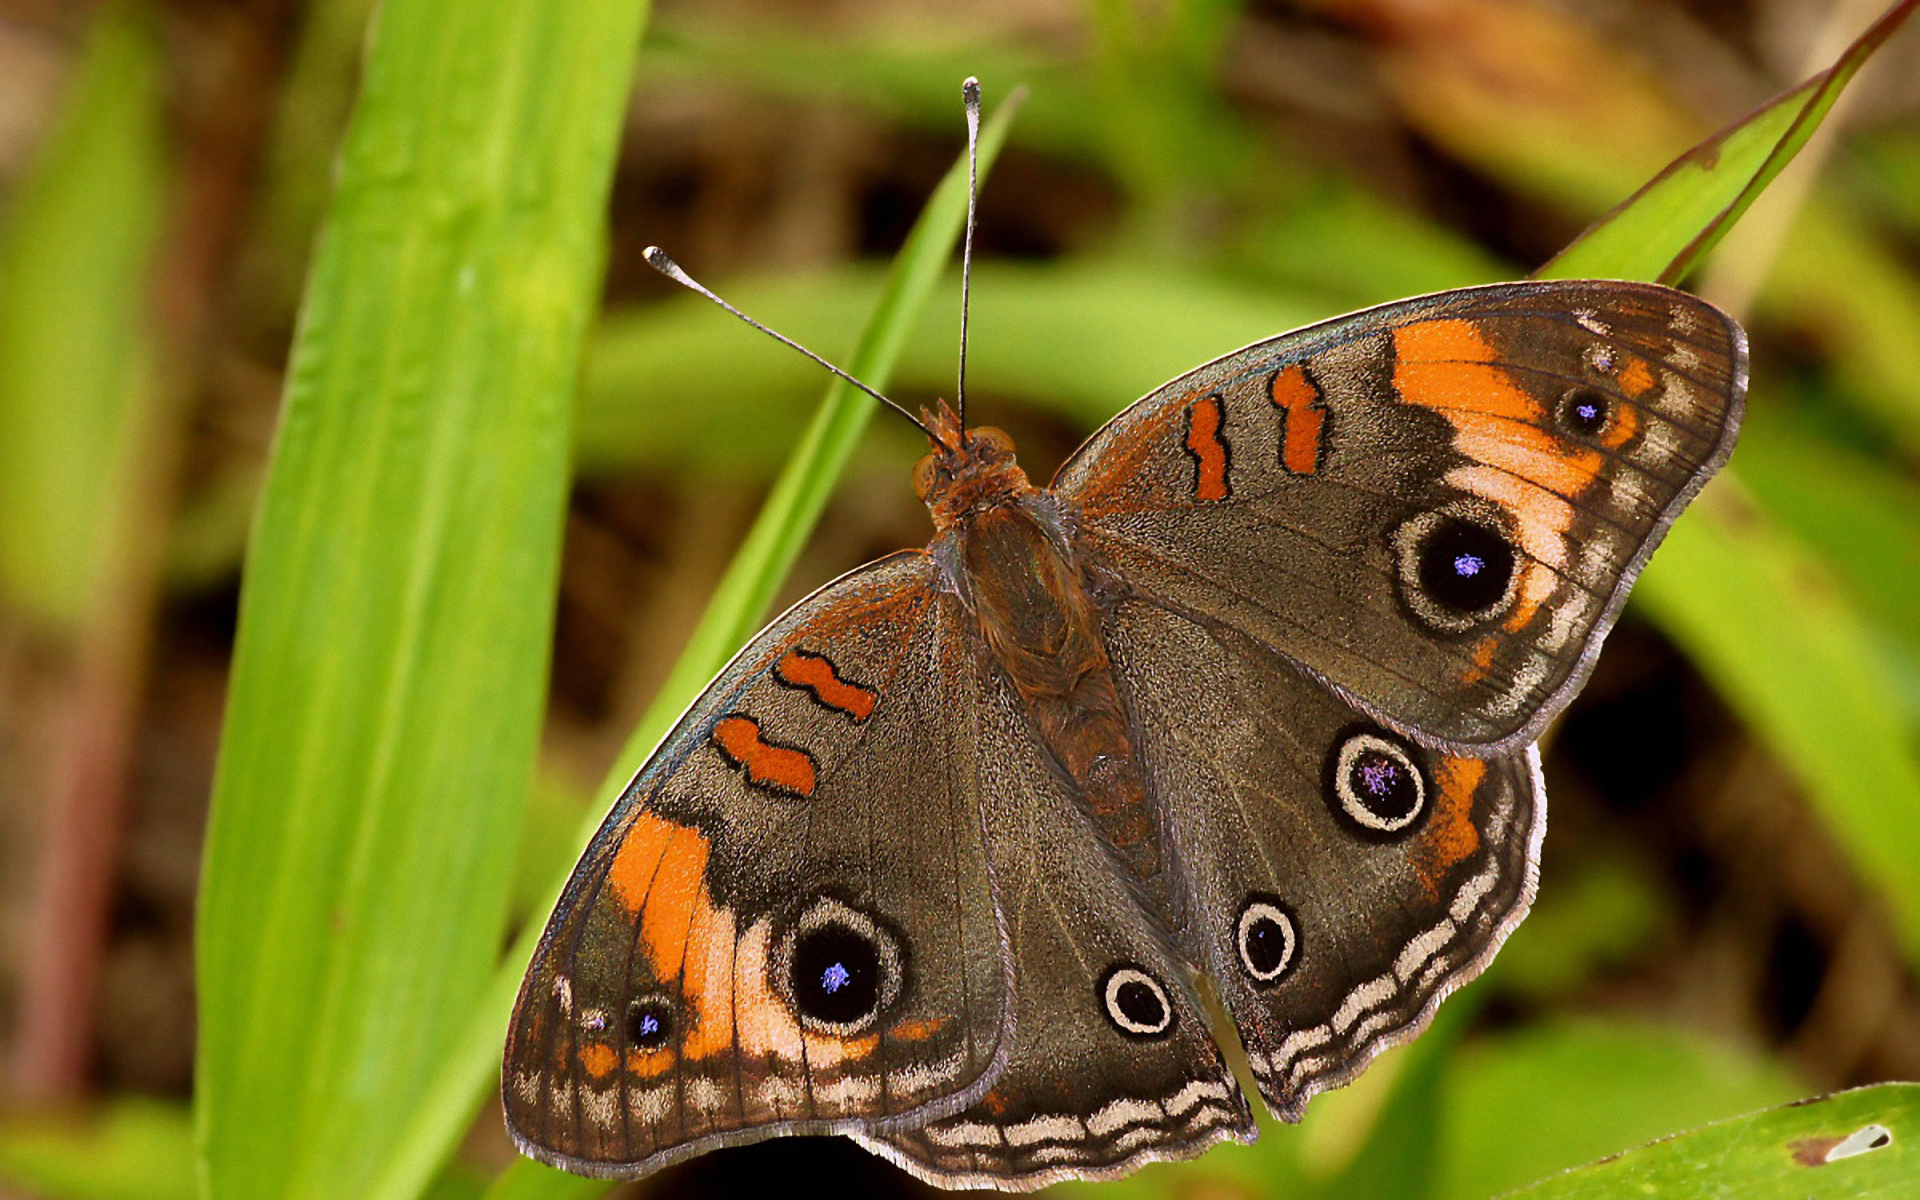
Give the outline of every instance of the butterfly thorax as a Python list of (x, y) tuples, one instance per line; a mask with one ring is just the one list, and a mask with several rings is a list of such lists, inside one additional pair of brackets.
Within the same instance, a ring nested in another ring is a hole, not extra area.
[(915, 481), (936, 522), (935, 555), (952, 574), (993, 661), (1020, 700), (1040, 743), (1136, 886), (1159, 898), (1164, 886), (1158, 821), (1101, 634), (1098, 606), (1050, 495), (1033, 487), (1014, 460), (1011, 440), (1000, 430), (982, 428), (946, 440), (921, 462)]

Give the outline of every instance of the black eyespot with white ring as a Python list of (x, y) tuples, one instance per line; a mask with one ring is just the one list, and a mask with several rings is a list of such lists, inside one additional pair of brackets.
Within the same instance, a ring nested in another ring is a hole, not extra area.
[(1129, 1037), (1145, 1039), (1166, 1036), (1174, 1027), (1175, 1013), (1166, 991), (1159, 982), (1141, 968), (1130, 964), (1120, 964), (1109, 969), (1098, 986), (1098, 998), (1109, 1021), (1123, 1034)]
[(1370, 841), (1394, 841), (1413, 833), (1429, 810), (1431, 789), (1417, 750), (1405, 741), (1375, 728), (1350, 730), (1336, 740), (1329, 755), (1325, 788), (1331, 810), (1342, 825)]
[(1503, 530), (1506, 522), (1494, 506), (1461, 504), (1417, 515), (1401, 524), (1390, 536), (1396, 561), (1396, 580), (1402, 601), (1420, 623), (1441, 634), (1469, 634), (1501, 618), (1512, 606), (1522, 563), (1511, 540)]
[(1256, 984), (1264, 986), (1276, 983), (1289, 974), (1299, 959), (1298, 923), (1291, 910), (1275, 896), (1255, 892), (1243, 905), (1236, 924), (1236, 946), (1241, 966)]
[(831, 897), (820, 897), (807, 908), (780, 939), (776, 947), (774, 979), (783, 999), (805, 1027), (842, 1036), (862, 1033), (898, 1001), (906, 988), (906, 961), (901, 938), (881, 920)]

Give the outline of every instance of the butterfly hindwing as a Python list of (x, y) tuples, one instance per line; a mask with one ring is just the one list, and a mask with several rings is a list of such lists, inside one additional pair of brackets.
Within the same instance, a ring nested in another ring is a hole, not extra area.
[(963, 648), (960, 611), (925, 554), (903, 552), (831, 585), (766, 629), (704, 693), (625, 793), (587, 850), (550, 922), (522, 988), (509, 1033), (503, 1091), (510, 1129), (528, 1154), (580, 1173), (633, 1176), (711, 1146), (783, 1132), (836, 1132), (937, 1115), (971, 1102), (1006, 1055), (1010, 1017), (1005, 939), (993, 906), (980, 813), (977, 752), (949, 714), (976, 706), (974, 657)]
[(864, 1144), (939, 1186), (1030, 1190), (1059, 1180), (1113, 1178), (1157, 1159), (1192, 1157), (1219, 1140), (1251, 1141), (1255, 1131), (1246, 1102), (1215, 1043), (1179, 952), (1115, 870), (1110, 855), (1031, 737), (1012, 695), (987, 680), (988, 707), (976, 715), (954, 714), (954, 721), (972, 723), (983, 748), (990, 857), (1013, 952), (1016, 1038), (1011, 1059), (990, 1090), (967, 1110), (917, 1128), (857, 1136)]
[(1738, 327), (1712, 307), (1665, 287), (1609, 282), (1499, 284), (1387, 305), (1255, 345), (1176, 379), (1113, 419), (1063, 467), (1053, 487), (1078, 529), (1077, 547), (1121, 587), (1238, 628), (1304, 666), (1389, 724), (1428, 742), (1482, 754), (1514, 751), (1529, 743), (1578, 686), (1640, 567), (1679, 510), (1730, 452), (1745, 385), (1745, 341)]
[(1143, 742), (1141, 750), (1158, 793), (1180, 799), (1168, 808), (1172, 856), (1182, 867), (1188, 904), (1179, 933), (1184, 953), (1205, 969), (1237, 1026), (1260, 1091), (1279, 1115), (1297, 1120), (1310, 1095), (1348, 1081), (1380, 1050), (1420, 1031), (1444, 995), (1475, 976), (1523, 915), (1532, 897), (1545, 808), (1534, 751), (1488, 759), (1454, 757), (1419, 745), (1369, 720), (1275, 652), (1223, 626), (1202, 624), (1144, 600), (1131, 600), (1114, 608), (1106, 630)]

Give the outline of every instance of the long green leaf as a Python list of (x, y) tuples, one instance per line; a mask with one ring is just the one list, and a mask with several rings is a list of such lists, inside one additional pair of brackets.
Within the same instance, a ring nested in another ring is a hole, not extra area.
[(1855, 73), (1913, 13), (1920, 0), (1902, 0), (1846, 49), (1836, 64), (1682, 156), (1534, 273), (1540, 278), (1645, 278), (1673, 284), (1687, 275), (1811, 137)]
[[(1511, 1200), (1618, 1200), (1622, 1197), (1674, 1200), (1900, 1200), (1911, 1197), (1920, 1172), (1920, 1084), (1889, 1084), (1840, 1093), (1823, 1099), (1723, 1121), (1509, 1193)], [(1508, 1129), (1507, 1136), (1524, 1139), (1526, 1128)]]
[(460, 1030), (446, 1015), (467, 1011), (486, 986), (497, 958), (517, 830), (538, 732), (566, 480), (570, 394), (583, 329), (595, 303), (603, 253), (603, 212), (644, 5), (643, 0), (389, 0), (380, 11), (293, 357), (285, 408), (254, 536), (207, 846), (198, 925), (200, 1024), (196, 1125), (211, 1200), (362, 1196)]
[[(699, 688), (756, 630), (775, 591), (798, 555), (873, 412), (874, 402), (836, 379), (776, 485), (688, 643), (603, 784), (590, 823), (579, 831), (577, 843), (583, 847), (603, 813)], [(461, 1028), (461, 1039), (436, 1074), (372, 1196), (377, 1200), (409, 1200), (451, 1150), (497, 1072), (506, 1017), (540, 928), (536, 925), (523, 932)], [(906, 339), (952, 252), (965, 219), (967, 171), (961, 162), (944, 177), (901, 250), (847, 369), (877, 388), (885, 388)], [(583, 1194), (581, 1181), (522, 1159), (498, 1183), (494, 1195), (559, 1197)], [(987, 171), (1005, 141), (1016, 105), (1000, 106), (981, 130), (980, 170)], [(550, 902), (565, 881), (556, 878), (547, 893)]]

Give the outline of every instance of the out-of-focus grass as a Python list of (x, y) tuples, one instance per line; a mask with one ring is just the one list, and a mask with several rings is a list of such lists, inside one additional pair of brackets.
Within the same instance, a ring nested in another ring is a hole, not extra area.
[(57, 124), (11, 206), (0, 245), (0, 592), (57, 627), (71, 627), (86, 615), (124, 519), (127, 479), (151, 396), (147, 272), (162, 201), (158, 52), (143, 13), (130, 4), (112, 4), (94, 21)]

